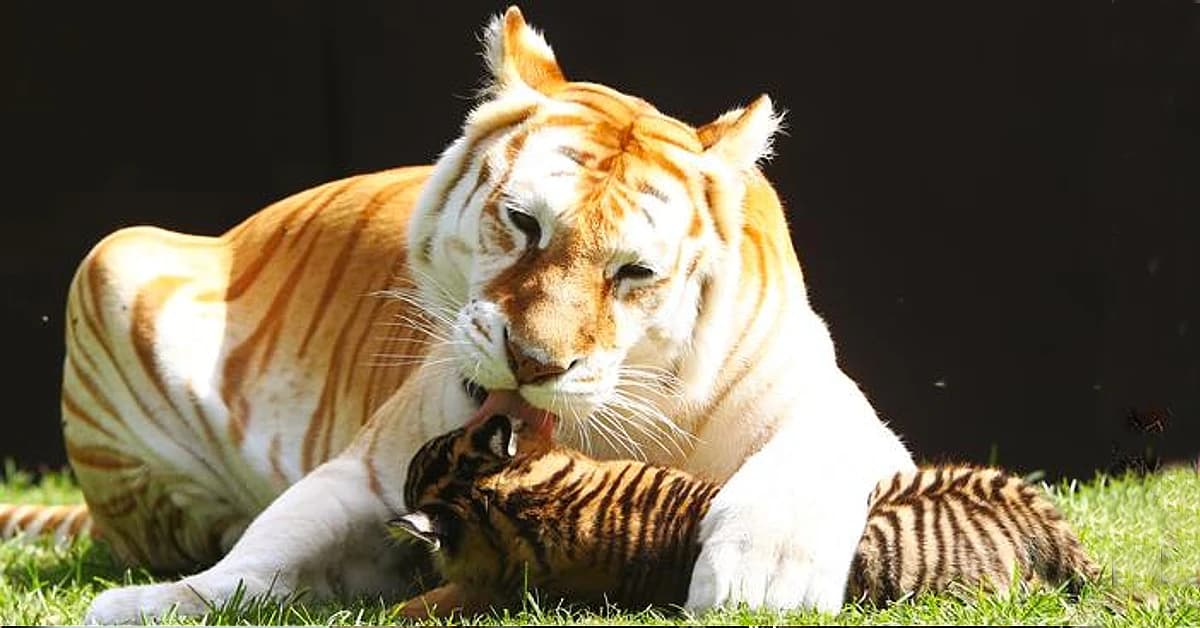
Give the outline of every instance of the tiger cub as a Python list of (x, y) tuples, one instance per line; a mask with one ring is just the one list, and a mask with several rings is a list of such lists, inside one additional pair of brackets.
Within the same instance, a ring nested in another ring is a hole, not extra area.
[[(403, 611), (412, 616), (482, 611), (511, 604), (524, 588), (583, 604), (615, 603), (627, 607), (683, 604), (699, 549), (698, 526), (720, 486), (679, 470), (632, 461), (598, 461), (549, 441), (544, 430), (521, 429), (520, 422), (497, 414), (473, 426), (456, 430), (428, 441), (411, 460), (405, 486), (405, 501), (413, 511), (389, 523), (432, 547), (437, 570), (449, 583), (407, 602)], [(909, 593), (944, 590), (952, 581), (1007, 587), (1016, 568), (1025, 579), (1077, 585), (1098, 573), (1063, 517), (1036, 489), (995, 469), (964, 467), (928, 467), (882, 481), (870, 497), (868, 521), (854, 558), (847, 589), (847, 599), (884, 603)]]

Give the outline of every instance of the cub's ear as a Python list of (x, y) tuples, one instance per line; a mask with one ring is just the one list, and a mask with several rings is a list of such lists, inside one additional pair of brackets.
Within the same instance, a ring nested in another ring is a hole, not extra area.
[(435, 518), (422, 511), (415, 511), (388, 521), (388, 525), (401, 531), (429, 545), (432, 550), (436, 551), (441, 548), (442, 530)]
[(760, 96), (746, 108), (729, 111), (712, 122), (697, 129), (697, 133), (707, 153), (715, 155), (739, 170), (749, 170), (760, 160), (771, 158), (773, 139), (782, 124), (782, 115), (775, 113), (770, 98), (765, 94)]
[(520, 420), (501, 414), (497, 414), (490, 417), (480, 429), (477, 444), (486, 444), (486, 448), (495, 459), (509, 460), (517, 455), (518, 435), (521, 428)]
[(515, 6), (510, 6), (503, 15), (493, 18), (484, 32), (484, 54), (488, 68), (492, 76), (492, 91), (500, 91), (520, 85), (524, 85), (547, 95), (566, 81), (552, 50), (540, 33), (526, 23), (520, 10)]

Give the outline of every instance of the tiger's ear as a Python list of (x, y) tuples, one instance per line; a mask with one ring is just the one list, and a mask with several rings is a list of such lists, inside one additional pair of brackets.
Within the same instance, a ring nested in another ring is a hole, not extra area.
[(442, 531), (436, 520), (423, 511), (416, 511), (398, 517), (389, 521), (387, 525), (398, 529), (412, 537), (429, 545), (432, 550), (436, 551), (441, 548)]
[(729, 111), (712, 122), (697, 129), (697, 133), (707, 153), (715, 155), (740, 170), (750, 170), (760, 159), (769, 159), (773, 153), (772, 149), (774, 135), (778, 132), (782, 122), (782, 115), (775, 113), (770, 98), (765, 94), (760, 96), (746, 108)]
[(552, 50), (540, 33), (526, 23), (520, 10), (515, 6), (510, 6), (503, 15), (493, 18), (484, 34), (484, 54), (493, 82), (491, 90), (497, 91), (523, 84), (544, 94), (548, 94), (566, 81)]

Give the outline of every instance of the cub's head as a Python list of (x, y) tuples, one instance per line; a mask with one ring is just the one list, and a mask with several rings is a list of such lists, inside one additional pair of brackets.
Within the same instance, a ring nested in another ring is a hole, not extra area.
[(488, 522), (479, 519), (478, 505), (482, 499), (476, 484), (494, 474), (510, 469), (520, 470), (520, 463), (537, 458), (549, 450), (552, 445), (547, 433), (504, 415), (495, 415), (475, 425), (450, 431), (426, 442), (410, 461), (404, 489), (404, 500), (409, 512), (392, 520), (390, 525), (403, 534), (425, 542), (434, 550), (440, 550), (445, 558), (454, 559), (469, 546), (474, 547), (479, 528), (488, 526)]
[(652, 390), (663, 381), (708, 387), (714, 369), (688, 365), (718, 338), (732, 333), (727, 312), (737, 280), (744, 221), (750, 220), (744, 201), (749, 181), (758, 176), (755, 163), (768, 152), (779, 120), (765, 96), (698, 129), (661, 113), (648, 103), (599, 84), (566, 81), (549, 46), (514, 7), (492, 22), (485, 33), (485, 53), (492, 81), (484, 99), (468, 118), (462, 136), (445, 151), (425, 188), (409, 227), (409, 261), (425, 310), (447, 325), (459, 375), (487, 390), (516, 389), (531, 405), (552, 411), (568, 423), (605, 417), (606, 408), (634, 409), (655, 405), (641, 391), (677, 398), (680, 391)]
[(449, 501), (463, 496), (468, 487), (480, 478), (500, 471), (519, 461), (538, 456), (548, 450), (552, 444), (546, 435), (533, 428), (527, 430), (521, 421), (497, 414), (471, 427), (460, 428), (432, 438), (421, 447), (410, 461), (404, 488), (404, 502), (411, 509), (419, 509), (436, 502)]

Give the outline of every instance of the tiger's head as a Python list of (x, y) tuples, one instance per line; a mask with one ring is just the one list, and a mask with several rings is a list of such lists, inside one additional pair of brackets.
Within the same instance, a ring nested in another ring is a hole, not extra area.
[[(720, 357), (700, 358), (717, 337), (731, 333), (732, 292), (737, 290), (747, 190), (761, 176), (755, 164), (768, 152), (780, 120), (766, 95), (697, 129), (663, 114), (645, 101), (599, 84), (566, 81), (550, 47), (514, 7), (492, 21), (485, 33), (485, 55), (492, 79), (483, 99), (465, 122), (463, 133), (440, 157), (418, 203), (409, 228), (409, 264), (426, 312), (448, 325), (460, 376), (487, 390), (515, 390), (533, 406), (551, 411), (567, 422), (582, 421), (607, 407), (655, 403), (636, 391), (658, 388), (658, 398), (687, 399), (691, 389), (709, 389)], [(672, 382), (684, 390), (662, 391), (663, 382)]]

